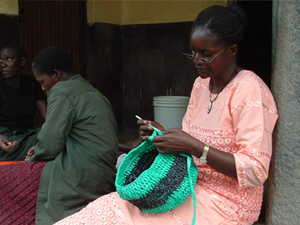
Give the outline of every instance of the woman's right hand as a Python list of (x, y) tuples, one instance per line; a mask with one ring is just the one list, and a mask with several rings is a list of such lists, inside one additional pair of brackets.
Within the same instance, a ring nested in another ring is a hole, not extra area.
[(137, 123), (140, 126), (139, 131), (139, 135), (142, 140), (147, 140), (149, 136), (151, 136), (153, 132), (153, 128), (147, 124), (150, 124), (155, 127), (162, 131), (163, 133), (165, 130), (165, 128), (159, 123), (155, 121), (147, 120), (141, 119), (143, 120), (138, 120)]
[(5, 151), (7, 152), (11, 152), (13, 150), (17, 143), (17, 141), (12, 142), (14, 143), (10, 142), (10, 141), (7, 136), (0, 134), (0, 148)]

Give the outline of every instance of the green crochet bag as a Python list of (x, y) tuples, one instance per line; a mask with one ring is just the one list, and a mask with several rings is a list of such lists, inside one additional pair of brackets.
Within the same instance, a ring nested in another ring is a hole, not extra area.
[(182, 204), (187, 199), (189, 195), (193, 194), (194, 216), (195, 218), (195, 206), (196, 202), (194, 188), (197, 179), (198, 171), (197, 167), (194, 163), (191, 156), (183, 154), (172, 155), (159, 153), (152, 144), (153, 137), (158, 134), (155, 130), (150, 138), (134, 149), (129, 152), (123, 160), (118, 170), (115, 183), (117, 192), (123, 200), (127, 200), (136, 206), (141, 210), (150, 213), (162, 213), (173, 209)]

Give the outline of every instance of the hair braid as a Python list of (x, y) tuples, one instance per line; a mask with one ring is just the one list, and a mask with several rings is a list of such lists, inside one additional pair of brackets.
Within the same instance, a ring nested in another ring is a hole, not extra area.
[(247, 20), (246, 15), (241, 9), (241, 8), (235, 5), (231, 5), (226, 7), (215, 5), (204, 10), (199, 14), (194, 23), (192, 28), (201, 27), (209, 30), (212, 34), (216, 35), (218, 41), (224, 42), (228, 46), (235, 44), (239, 44), (242, 39), (243, 35), (243, 31), (247, 24)]

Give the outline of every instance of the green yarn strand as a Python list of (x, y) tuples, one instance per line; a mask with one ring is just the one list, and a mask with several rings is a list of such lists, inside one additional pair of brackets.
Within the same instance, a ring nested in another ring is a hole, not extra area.
[(189, 182), (191, 190), (192, 195), (193, 209), (194, 207), (193, 217), (191, 225), (195, 225), (196, 223), (196, 201), (197, 201), (195, 193), (194, 188), (193, 182), (191, 174), (192, 158), (190, 155), (182, 154), (180, 155), (182, 155), (186, 157), (187, 157), (187, 166), (188, 170)]

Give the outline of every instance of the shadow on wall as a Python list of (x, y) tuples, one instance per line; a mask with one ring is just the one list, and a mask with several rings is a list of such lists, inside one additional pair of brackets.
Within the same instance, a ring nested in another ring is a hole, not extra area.
[(192, 62), (187, 59), (181, 54), (189, 48), (189, 36), (192, 22), (186, 22), (184, 23), (156, 24), (144, 25), (131, 25), (121, 26), (97, 23), (89, 28), (89, 45), (87, 55), (94, 56), (89, 58), (88, 73), (88, 80), (106, 96), (108, 97), (112, 104), (118, 123), (120, 132), (131, 130), (135, 130), (137, 127), (135, 115), (139, 115), (144, 118), (154, 119), (154, 113), (152, 102), (154, 96), (166, 95), (170, 94), (174, 95), (189, 96), (194, 81), (197, 76), (196, 70)]
[(144, 118), (154, 119), (153, 98), (155, 96), (175, 95), (180, 96), (189, 96), (194, 81), (197, 76), (197, 73), (193, 63), (185, 58), (182, 53), (189, 48), (189, 36), (192, 22), (187, 22), (183, 23), (161, 24), (130, 26), (122, 26), (122, 38), (123, 50), (122, 54), (123, 62), (122, 70), (123, 78), (123, 112), (124, 110), (123, 118), (123, 129), (133, 129), (136, 125), (136, 120), (134, 116), (137, 114)]
[(1, 33), (0, 42), (0, 47), (5, 45), (8, 44), (18, 44), (20, 43), (19, 32), (19, 17), (17, 16), (8, 15), (0, 14), (0, 23), (0, 35)]

